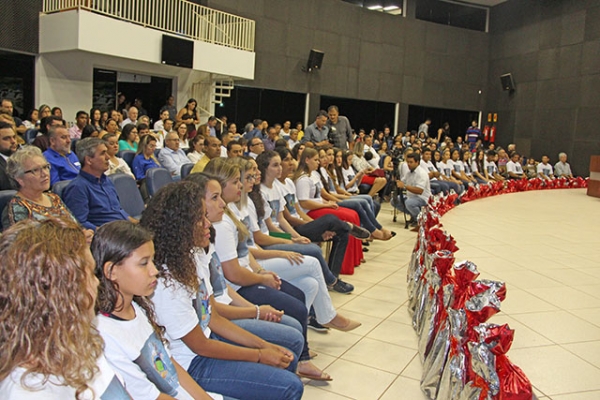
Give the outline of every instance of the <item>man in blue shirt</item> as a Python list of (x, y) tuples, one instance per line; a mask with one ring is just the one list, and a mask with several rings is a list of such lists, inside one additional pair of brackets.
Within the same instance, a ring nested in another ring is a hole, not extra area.
[(321, 110), (317, 115), (314, 123), (306, 127), (302, 142), (310, 144), (311, 147), (316, 146), (324, 146), (329, 145), (329, 140), (328, 136), (329, 132), (329, 128), (327, 126), (328, 116), (327, 112)]
[(43, 154), (47, 160), (51, 164), (50, 177), (51, 185), (63, 180), (71, 180), (77, 177), (81, 168), (81, 165), (76, 155), (71, 152), (71, 139), (69, 131), (63, 125), (51, 127), (48, 131), (49, 142), (50, 146)]
[(244, 138), (250, 141), (252, 138), (257, 137), (261, 139), (263, 138), (262, 132), (261, 129), (263, 122), (263, 121), (259, 119), (255, 119), (254, 121), (253, 119), (253, 126), (254, 128), (248, 132), (244, 134)]
[(181, 176), (180, 174), (182, 165), (191, 163), (190, 159), (186, 155), (184, 151), (180, 149), (180, 140), (177, 132), (170, 132), (165, 139), (165, 147), (159, 151), (158, 158), (163, 167), (169, 171), (174, 180), (180, 180)]
[(82, 166), (80, 173), (63, 191), (63, 200), (80, 224), (85, 228), (94, 230), (104, 224), (116, 220), (129, 220), (133, 222), (137, 222), (122, 209), (117, 192), (112, 182), (104, 173), (109, 167), (109, 161), (110, 157), (107, 152), (107, 148), (102, 139), (94, 138), (86, 138), (77, 142), (77, 154)]
[(469, 128), (467, 129), (465, 137), (465, 141), (469, 144), (469, 148), (471, 152), (475, 151), (476, 142), (482, 137), (481, 131), (478, 127), (478, 124), (476, 120), (474, 120)]

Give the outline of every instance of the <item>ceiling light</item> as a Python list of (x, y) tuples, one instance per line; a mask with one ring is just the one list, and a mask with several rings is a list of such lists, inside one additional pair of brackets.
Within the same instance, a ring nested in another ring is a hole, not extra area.
[(378, 4), (379, 5), (374, 5), (366, 7), (370, 10), (379, 10), (383, 8), (383, 6)]
[(399, 8), (397, 5), (389, 5), (391, 6), (387, 6), (382, 9), (385, 11), (390, 11), (395, 10)]

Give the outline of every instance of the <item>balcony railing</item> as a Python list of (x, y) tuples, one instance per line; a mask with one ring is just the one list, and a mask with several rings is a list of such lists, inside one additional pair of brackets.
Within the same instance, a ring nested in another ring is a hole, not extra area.
[(43, 8), (42, 12), (46, 14), (76, 9), (88, 10), (92, 12), (105, 15), (125, 21), (167, 32), (192, 39), (247, 51), (254, 51), (255, 21), (231, 14), (201, 6), (185, 0), (43, 0)]

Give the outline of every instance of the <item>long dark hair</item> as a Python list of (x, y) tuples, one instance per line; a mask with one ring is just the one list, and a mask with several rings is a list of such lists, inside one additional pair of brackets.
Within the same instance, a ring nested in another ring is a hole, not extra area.
[[(91, 246), (91, 251), (96, 263), (95, 274), (99, 280), (98, 295), (96, 302), (96, 312), (109, 313), (122, 310), (123, 297), (116, 282), (110, 280), (104, 272), (104, 265), (110, 262), (109, 275), (111, 270), (129, 257), (136, 249), (153, 240), (153, 234), (143, 227), (127, 221), (113, 221), (102, 226), (96, 230)], [(164, 340), (164, 327), (157, 324), (153, 304), (149, 299), (143, 296), (134, 296), (132, 300), (143, 309), (157, 336)], [(120, 301), (121, 303), (120, 309), (115, 308)]]
[(256, 162), (259, 170), (261, 173), (261, 182), (254, 185), (253, 189), (248, 195), (253, 202), (255, 206), (257, 215), (259, 221), (263, 220), (265, 215), (264, 203), (264, 199), (262, 196), (260, 188), (260, 183), (264, 183), (266, 176), (267, 169), (273, 157), (279, 156), (278, 152), (271, 150), (262, 152), (256, 159)]
[(198, 184), (190, 181), (183, 181), (176, 183), (171, 183), (160, 189), (150, 200), (140, 220), (140, 224), (154, 233), (155, 255), (155, 262), (166, 282), (167, 286), (174, 282), (178, 282), (191, 292), (196, 292), (199, 287), (199, 280), (192, 254), (192, 250), (197, 247), (198, 227), (204, 217), (204, 198), (198, 195), (201, 190)]
[[(478, 151), (477, 149), (475, 160), (478, 170), (479, 173), (482, 173), (484, 170), (485, 172), (484, 162), (486, 157), (485, 152), (483, 149), (479, 149)], [(479, 156), (482, 152), (484, 156), (480, 161)]]

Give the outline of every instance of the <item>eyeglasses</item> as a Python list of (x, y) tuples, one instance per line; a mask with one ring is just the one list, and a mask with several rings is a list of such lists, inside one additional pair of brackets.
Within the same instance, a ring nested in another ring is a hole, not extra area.
[(256, 146), (258, 146), (263, 145), (264, 147), (264, 143), (260, 142), (261, 143), (255, 143), (250, 145), (251, 147)]
[(43, 170), (47, 172), (49, 172), (51, 168), (51, 165), (49, 164), (45, 164), (45, 165), (25, 171), (24, 170), (24, 174), (30, 173), (35, 176), (39, 177), (41, 175), (41, 171)]
[(250, 182), (251, 181), (255, 181), (256, 179), (256, 175), (252, 174), (248, 174), (247, 176), (246, 174), (246, 178), (245, 176), (246, 181)]

